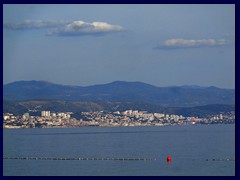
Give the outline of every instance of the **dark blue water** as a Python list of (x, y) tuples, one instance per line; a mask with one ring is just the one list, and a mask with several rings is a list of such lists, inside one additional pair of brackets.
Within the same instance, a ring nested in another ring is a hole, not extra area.
[[(127, 175), (140, 176), (149, 176), (153, 175), (164, 176), (233, 176), (235, 175), (235, 161), (212, 161), (212, 159), (235, 159), (235, 125), (197, 125), (195, 126), (175, 126), (153, 127), (90, 127), (57, 129), (3, 129), (3, 153), (4, 157), (64, 157), (68, 158), (79, 157), (94, 157), (135, 158), (156, 158), (156, 160), (150, 161), (124, 161), (102, 160), (84, 160), (80, 161), (70, 160), (21, 160), (3, 159), (3, 176), (14, 175), (21, 176), (34, 175), (39, 176), (43, 175), (54, 176), (81, 176), (79, 175), (88, 176), (114, 175), (121, 176)], [(169, 154), (172, 158), (172, 162), (168, 165), (166, 158)]]

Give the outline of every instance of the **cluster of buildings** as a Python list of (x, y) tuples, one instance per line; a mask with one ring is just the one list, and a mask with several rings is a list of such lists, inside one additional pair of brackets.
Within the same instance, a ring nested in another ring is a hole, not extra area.
[(125, 110), (127, 111), (120, 112), (118, 111), (110, 113), (106, 113), (102, 111), (98, 112), (82, 112), (82, 116), (84, 119), (84, 121), (88, 121), (91, 125), (100, 126), (153, 126), (176, 125), (183, 125), (204, 124), (226, 124), (235, 123), (235, 112), (223, 113), (212, 116), (210, 116), (207, 118), (189, 117), (185, 117), (181, 115), (170, 114), (158, 113), (148, 113), (147, 111), (129, 110)]
[(41, 128), (60, 127), (72, 127), (81, 126), (81, 125), (77, 119), (71, 118), (71, 116), (72, 112), (58, 112), (58, 113), (47, 111), (41, 111), (41, 116), (30, 116), (29, 113), (25, 113), (21, 116), (13, 116), (15, 115), (9, 113), (5, 113), (3, 116), (3, 127), (6, 128)]
[(63, 127), (70, 127), (93, 126), (153, 126), (176, 125), (182, 125), (205, 124), (224, 124), (235, 123), (235, 112), (223, 113), (212, 116), (210, 116), (207, 118), (189, 117), (185, 117), (181, 115), (170, 114), (158, 113), (149, 113), (146, 111), (131, 110), (127, 110), (119, 113), (119, 111), (113, 112), (95, 111), (97, 112), (81, 112), (81, 117), (78, 121), (76, 118), (71, 117), (72, 112), (59, 112), (41, 111), (41, 116), (30, 116), (29, 113), (26, 113), (21, 116), (15, 116), (12, 114), (7, 113), (3, 114), (3, 128), (40, 128)]

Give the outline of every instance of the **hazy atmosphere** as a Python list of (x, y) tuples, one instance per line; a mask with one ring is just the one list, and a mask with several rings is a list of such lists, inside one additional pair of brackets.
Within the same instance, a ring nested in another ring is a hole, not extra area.
[(9, 5), (3, 5), (3, 84), (21, 80), (42, 80), (60, 84), (84, 86), (107, 83), (118, 80), (125, 81), (139, 81), (161, 87), (166, 86), (196, 85), (203, 86), (215, 86), (223, 88), (235, 88), (235, 6), (226, 4), (218, 5), (168, 5), (164, 4), (154, 5), (48, 5)]

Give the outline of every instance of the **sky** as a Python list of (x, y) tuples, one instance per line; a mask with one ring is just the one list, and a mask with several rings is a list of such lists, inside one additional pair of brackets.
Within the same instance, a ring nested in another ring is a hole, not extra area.
[(3, 9), (3, 84), (24, 80), (41, 80), (59, 84), (68, 85), (87, 86), (97, 84), (103, 84), (115, 81), (139, 81), (160, 87), (189, 85), (208, 86), (214, 86), (222, 88), (235, 88), (235, 4), (152, 4), (121, 4), (115, 5), (107, 4), (63, 4), (43, 4), (39, 5), (33, 4), (4, 4)]

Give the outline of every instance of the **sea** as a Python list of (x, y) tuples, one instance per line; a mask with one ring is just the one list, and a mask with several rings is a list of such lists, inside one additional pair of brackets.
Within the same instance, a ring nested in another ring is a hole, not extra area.
[[(134, 127), (90, 127), (68, 128), (28, 129), (3, 129), (3, 175), (6, 176), (235, 176), (235, 124), (215, 125), (194, 125), (172, 126), (156, 126)], [(16, 159), (19, 158), (28, 158), (30, 157), (36, 157), (39, 159)], [(71, 158), (84, 158), (80, 160), (71, 160)], [(167, 161), (167, 156), (171, 156), (171, 161)], [(70, 160), (63, 160), (59, 158), (70, 158)], [(52, 160), (56, 158), (59, 160)]]

